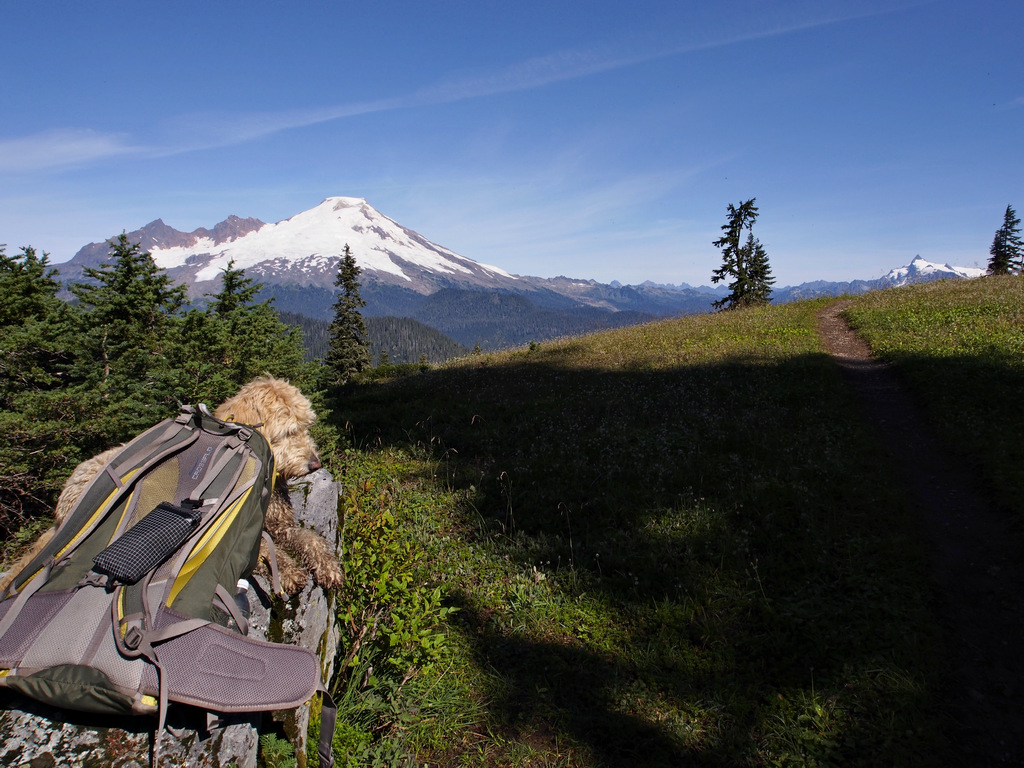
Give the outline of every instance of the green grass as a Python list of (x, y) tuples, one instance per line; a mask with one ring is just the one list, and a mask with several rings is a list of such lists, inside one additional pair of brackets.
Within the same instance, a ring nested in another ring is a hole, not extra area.
[(958, 450), (963, 464), (980, 477), (1001, 505), (1011, 512), (1019, 523), (1024, 523), (1024, 440), (1024, 409), (1018, 407), (1024, 388), (1024, 279), (1012, 276), (953, 282), (948, 281), (870, 294), (857, 300), (846, 314), (877, 355), (896, 364), (945, 443)]
[(353, 444), (343, 476), (349, 485), (387, 476), (390, 502), (406, 505), (394, 522), (420, 555), (415, 578), (427, 588), (440, 587), (450, 613), (435, 655), (406, 682), (391, 714), (372, 732), (413, 763), (450, 766), (939, 765), (945, 748), (935, 702), (935, 630), (925, 610), (925, 571), (904, 500), (888, 482), (885, 455), (855, 415), (852, 397), (813, 329), (823, 302), (679, 319), (472, 358), (412, 376), (351, 387), (334, 407)]

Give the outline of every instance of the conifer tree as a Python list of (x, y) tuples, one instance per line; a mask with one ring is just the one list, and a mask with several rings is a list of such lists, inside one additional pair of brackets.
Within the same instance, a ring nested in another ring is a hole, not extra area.
[(990, 248), (990, 260), (988, 266), (988, 272), (993, 275), (1008, 274), (1015, 271), (1019, 274), (1024, 274), (1024, 245), (1021, 238), (1020, 229), (1021, 222), (1012, 206), (1008, 205), (1005, 212), (1003, 225), (996, 231), (993, 242)]
[(7, 328), (30, 318), (39, 318), (61, 303), (56, 297), (59, 286), (56, 280), (57, 271), (49, 267), (49, 253), (39, 255), (33, 247), (25, 247), (19, 256), (7, 256), (5, 246), (0, 245), (0, 328)]
[(304, 353), (301, 328), (282, 323), (271, 299), (263, 302), (246, 305), (235, 310), (228, 320), (229, 345), (231, 356), (230, 366), (236, 386), (240, 386), (255, 377), (266, 374), (293, 379), (300, 375), (303, 363)]
[(79, 302), (79, 354), (72, 369), (80, 401), (94, 408), (99, 419), (95, 426), (97, 439), (109, 445), (134, 434), (160, 420), (175, 403), (173, 393), (175, 372), (170, 364), (177, 314), (185, 300), (185, 287), (174, 285), (171, 279), (157, 267), (149, 253), (129, 241), (124, 233), (111, 242), (110, 263), (102, 263), (99, 268), (86, 268), (83, 273), (90, 282), (72, 284), (69, 289)]
[(210, 311), (224, 318), (241, 306), (251, 304), (263, 286), (254, 280), (245, 276), (244, 269), (235, 269), (233, 258), (222, 271), (221, 288), (217, 294), (206, 294), (212, 301), (210, 305)]
[(334, 285), (340, 288), (334, 307), (334, 319), (330, 327), (330, 347), (325, 363), (328, 383), (334, 385), (344, 384), (356, 373), (368, 367), (370, 360), (365, 322), (359, 310), (367, 304), (359, 295), (359, 276), (361, 272), (346, 243)]
[[(729, 220), (721, 228), (725, 234), (712, 244), (722, 250), (723, 264), (713, 272), (711, 280), (715, 283), (731, 278), (729, 295), (713, 303), (716, 308), (730, 309), (767, 304), (771, 296), (771, 286), (774, 282), (767, 254), (762, 245), (752, 234), (752, 227), (758, 215), (758, 208), (754, 205), (755, 197), (737, 206), (729, 204), (727, 209)], [(746, 242), (740, 245), (744, 231), (748, 232)]]
[(175, 384), (174, 398), (183, 403), (218, 403), (238, 388), (233, 383), (229, 367), (230, 357), (225, 323), (208, 307), (206, 309), (192, 308), (182, 315), (178, 325), (174, 350), (174, 365), (182, 373)]
[(23, 248), (20, 257), (9, 257), (0, 245), (0, 393), (0, 407), (11, 397), (30, 391), (49, 390), (59, 383), (62, 369), (70, 360), (72, 343), (69, 337), (71, 308), (57, 297), (59, 286), (55, 270), (49, 267), (48, 254), (39, 255), (32, 247)]
[(78, 458), (76, 444), (86, 427), (80, 418), (80, 410), (74, 400), (66, 396), (67, 370), (74, 356), (75, 341), (72, 334), (73, 308), (57, 297), (59, 285), (44, 253), (40, 255), (30, 247), (23, 248), (19, 257), (8, 256), (0, 245), (0, 433), (5, 437), (0, 443), (0, 542), (16, 542), (14, 534), (33, 519), (48, 513), (51, 499)]

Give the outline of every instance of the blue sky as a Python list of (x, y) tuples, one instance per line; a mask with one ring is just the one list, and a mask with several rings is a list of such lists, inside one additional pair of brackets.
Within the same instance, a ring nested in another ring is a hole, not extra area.
[(0, 64), (0, 240), (11, 254), (29, 244), (63, 262), (82, 246), (159, 219), (180, 230), (210, 227), (232, 214), (278, 222), (336, 195), (363, 197), (384, 214), (463, 255), (520, 274), (705, 285), (722, 259), (714, 246), (729, 205), (756, 196), (761, 215), (753, 231), (766, 247), (778, 284), (877, 277), (919, 255), (931, 261), (981, 267), (1007, 204), (1024, 211), (1024, 3), (1014, 0), (805, 2), (557, 1), (268, 2), (263, 0), (196, 2), (9, 2), (0, 11), (4, 55)]

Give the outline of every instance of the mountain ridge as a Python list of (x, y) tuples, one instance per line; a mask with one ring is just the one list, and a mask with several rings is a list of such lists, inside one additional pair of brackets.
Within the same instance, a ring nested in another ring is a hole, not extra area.
[[(126, 235), (152, 254), (154, 260), (174, 281), (185, 284), (193, 301), (217, 291), (220, 273), (230, 262), (264, 285), (264, 297), (274, 296), (280, 309), (329, 320), (335, 291), (334, 280), (346, 244), (362, 270), (360, 281), (366, 316), (411, 316), (448, 332), (454, 330), (437, 310), (439, 292), (445, 297), (440, 303), (455, 312), (460, 302), (484, 312), (500, 305), (476, 300), (472, 294), (482, 292), (519, 296), (530, 302), (532, 315), (528, 322), (522, 304), (516, 314), (526, 327), (550, 330), (559, 325), (551, 319), (560, 312), (564, 328), (573, 332), (622, 324), (627, 316), (611, 319), (602, 314), (626, 313), (637, 322), (650, 317), (711, 312), (712, 302), (729, 292), (722, 286), (665, 285), (647, 281), (634, 286), (561, 276), (550, 278), (516, 275), (501, 268), (469, 259), (433, 242), (376, 210), (364, 198), (331, 196), (316, 206), (275, 224), (233, 215), (209, 229), (202, 227), (186, 234), (158, 219)], [(964, 279), (983, 275), (985, 270), (932, 263), (917, 255), (910, 265), (893, 269), (883, 278), (842, 282), (813, 281), (773, 290), (773, 303), (849, 293), (854, 294), (905, 284), (945, 278)], [(85, 269), (106, 262), (109, 243), (89, 243), (68, 262), (56, 265), (65, 283), (81, 279)], [(459, 341), (472, 346), (473, 340), (464, 335), (472, 327), (507, 341), (519, 338), (497, 329), (492, 318), (483, 317), (463, 321)]]

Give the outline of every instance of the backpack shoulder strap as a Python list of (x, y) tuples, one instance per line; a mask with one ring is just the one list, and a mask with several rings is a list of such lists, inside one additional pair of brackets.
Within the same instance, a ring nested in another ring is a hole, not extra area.
[(199, 436), (194, 408), (184, 407), (180, 416), (157, 424), (131, 441), (102, 467), (88, 484), (52, 538), (7, 587), (7, 595), (17, 594), (25, 584), (41, 573), (48, 564), (56, 563), (73, 552), (107, 517), (118, 504), (126, 491), (128, 481), (168, 455), (187, 446)]

